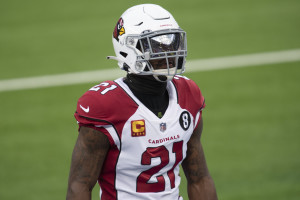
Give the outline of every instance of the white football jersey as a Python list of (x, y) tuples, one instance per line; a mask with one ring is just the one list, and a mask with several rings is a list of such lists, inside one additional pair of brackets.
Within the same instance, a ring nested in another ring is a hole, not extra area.
[(101, 200), (178, 200), (180, 179), (179, 172), (179, 166), (186, 156), (187, 144), (201, 117), (201, 111), (205, 106), (203, 97), (197, 85), (191, 80), (183, 76), (175, 76), (173, 81), (167, 83), (167, 89), (169, 96), (169, 105), (163, 117), (159, 118), (139, 101), (124, 82), (122, 78), (112, 81), (105, 81), (93, 87), (78, 100), (77, 110), (75, 116), (80, 126), (88, 126), (101, 131), (108, 137), (111, 145), (110, 149), (98, 180), (101, 188)]

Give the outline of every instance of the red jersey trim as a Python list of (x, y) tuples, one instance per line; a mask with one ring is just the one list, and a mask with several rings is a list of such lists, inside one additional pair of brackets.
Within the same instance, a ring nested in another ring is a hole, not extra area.
[(116, 179), (116, 169), (120, 154), (120, 150), (115, 146), (113, 146), (109, 151), (106, 157), (110, 159), (106, 159), (103, 165), (102, 170), (100, 174), (98, 179), (98, 183), (100, 187), (102, 192), (101, 196), (101, 200), (117, 200)]

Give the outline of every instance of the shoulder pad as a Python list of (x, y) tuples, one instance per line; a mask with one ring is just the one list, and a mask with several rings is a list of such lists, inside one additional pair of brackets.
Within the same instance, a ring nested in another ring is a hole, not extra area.
[(173, 80), (172, 82), (173, 82), (177, 90), (178, 98), (178, 102), (182, 108), (184, 108), (190, 111), (194, 116), (201, 110), (205, 107), (205, 103), (204, 98), (197, 84), (192, 80), (184, 76), (180, 76), (176, 75)]
[(137, 109), (137, 105), (127, 94), (116, 82), (112, 81), (105, 81), (91, 88), (84, 94), (79, 98), (75, 115), (76, 119), (79, 120), (76, 116), (90, 119), (95, 120), (99, 123), (96, 124), (102, 124), (101, 121), (105, 124), (110, 123), (108, 124), (113, 124), (117, 121), (123, 120), (121, 118), (126, 118), (128, 114), (133, 113)]

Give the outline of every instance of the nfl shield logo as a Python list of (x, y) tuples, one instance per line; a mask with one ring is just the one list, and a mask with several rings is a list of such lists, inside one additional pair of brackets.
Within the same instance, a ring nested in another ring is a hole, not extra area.
[(163, 132), (166, 130), (166, 123), (161, 123), (160, 126), (160, 131)]

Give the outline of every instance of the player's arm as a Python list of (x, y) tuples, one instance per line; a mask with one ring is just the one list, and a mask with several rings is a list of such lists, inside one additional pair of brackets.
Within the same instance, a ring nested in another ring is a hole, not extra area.
[(188, 143), (187, 150), (187, 155), (185, 159), (182, 164), (183, 169), (187, 180), (187, 185), (189, 200), (216, 200), (217, 196), (216, 191), (213, 180), (210, 175), (207, 166), (202, 146), (200, 140), (201, 133), (203, 128), (203, 121), (201, 117), (198, 127), (194, 131)]
[(67, 196), (66, 200), (91, 200), (91, 192), (93, 188), (96, 183), (100, 173), (109, 148), (109, 141), (107, 137), (101, 132), (84, 126), (80, 128), (80, 129), (76, 144), (75, 145), (72, 156), (71, 166), (68, 185)]

